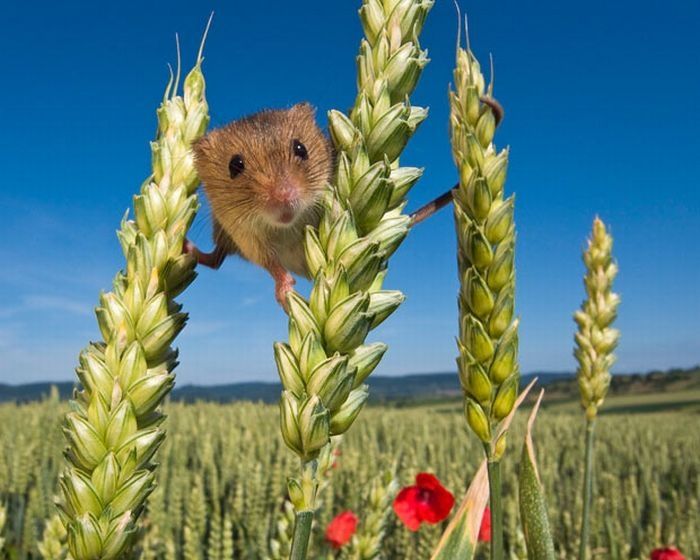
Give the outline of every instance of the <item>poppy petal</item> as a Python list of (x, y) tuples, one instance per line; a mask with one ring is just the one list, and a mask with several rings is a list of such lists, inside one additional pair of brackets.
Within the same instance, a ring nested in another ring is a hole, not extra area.
[(454, 496), (442, 486), (438, 478), (429, 473), (419, 473), (416, 477), (416, 485), (407, 487), (401, 490), (394, 502), (394, 509), (397, 515), (411, 531), (416, 531), (422, 522), (433, 524), (441, 522), (448, 516), (454, 505)]
[(350, 541), (356, 530), (358, 522), (358, 518), (353, 512), (348, 510), (337, 515), (327, 526), (325, 534), (325, 539), (332, 548), (339, 549)]
[(686, 560), (684, 556), (677, 548), (673, 547), (667, 547), (665, 548), (659, 548), (652, 551), (651, 556), (651, 560)]
[(489, 507), (487, 506), (482, 517), (478, 538), (479, 541), (484, 542), (490, 542), (492, 537), (491, 532), (491, 512)]
[(419, 473), (416, 477), (416, 485), (420, 488), (428, 490), (433, 490), (443, 488), (439, 480), (433, 474), (427, 473)]
[(402, 489), (396, 497), (393, 503), (393, 508), (396, 514), (409, 530), (413, 531), (417, 531), (420, 525), (421, 521), (418, 510), (420, 501), (419, 498), (420, 489), (415, 486), (410, 486)]

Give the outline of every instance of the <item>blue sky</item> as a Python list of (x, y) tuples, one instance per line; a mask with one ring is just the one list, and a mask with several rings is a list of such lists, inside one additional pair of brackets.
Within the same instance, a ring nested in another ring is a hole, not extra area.
[[(127, 1), (117, 3), (49, 2), (5, 5), (0, 36), (2, 172), (0, 192), (0, 382), (73, 379), (77, 353), (89, 339), (99, 338), (92, 310), (100, 289), (107, 289), (123, 258), (113, 232), (148, 170), (156, 107), (167, 79), (166, 62), (175, 60), (174, 32), (180, 33), (185, 66), (191, 65), (209, 11), (217, 11), (206, 49), (205, 71), (213, 126), (265, 107), (284, 107), (305, 99), (318, 106), (322, 122), (328, 109), (349, 107), (355, 94), (354, 60), (360, 35), (356, 1), (185, 2), (174, 0), (164, 3)], [(496, 65), (496, 94), (508, 114), (496, 139), (512, 148), (508, 192), (517, 191), (518, 263), (517, 307), (521, 320), (521, 363), (523, 371), (573, 370), (571, 314), (583, 299), (581, 250), (596, 212), (611, 226), (621, 272), (616, 286), (623, 298), (618, 325), (622, 332), (617, 372), (692, 365), (700, 362), (700, 245), (700, 140), (700, 77), (698, 70), (700, 4), (691, 1), (475, 2), (463, 4), (469, 13), (473, 48), (483, 61), (493, 52)], [(177, 342), (182, 352), (178, 383), (222, 383), (241, 380), (274, 380), (271, 342), (285, 338), (285, 318), (273, 299), (273, 285), (266, 273), (234, 258), (217, 272), (205, 270), (181, 299), (192, 318)], [(447, 210), (413, 231), (393, 260), (387, 286), (404, 290), (409, 298), (401, 309), (371, 336), (390, 343), (390, 351), (379, 370), (383, 374), (453, 370), (457, 280), (452, 215)], [(411, 194), (410, 208), (416, 208), (455, 182), (447, 135), (447, 90), (453, 62), (456, 22), (452, 1), (438, 0), (421, 39), (432, 59), (412, 100), (432, 111), (405, 153), (404, 164), (426, 167), (425, 176)], [(195, 224), (192, 238), (202, 246), (209, 247), (210, 226), (204, 210)]]

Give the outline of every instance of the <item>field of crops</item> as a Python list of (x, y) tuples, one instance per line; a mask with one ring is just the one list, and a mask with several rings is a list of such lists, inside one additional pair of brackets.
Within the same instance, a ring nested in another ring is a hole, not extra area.
[[(250, 404), (220, 405), (168, 405), (168, 437), (160, 454), (159, 485), (149, 501), (142, 558), (192, 559), (275, 558), (273, 542), (285, 539), (283, 498), (286, 477), (297, 461), (280, 440), (277, 408)], [(691, 411), (602, 417), (596, 458), (599, 466), (592, 542), (595, 558), (647, 558), (650, 550), (661, 543), (676, 543), (691, 559), (700, 556), (700, 416)], [(434, 471), (453, 493), (462, 493), (483, 453), (455, 407), (370, 408), (343, 442), (321, 498), (322, 505), (315, 532), (313, 558), (335, 558), (322, 540), (323, 527), (332, 516), (345, 509), (366, 512), (367, 486), (387, 469), (395, 468), (401, 485), (411, 484), (417, 471)], [(8, 512), (4, 535), (8, 558), (39, 558), (38, 547), (46, 519), (54, 514), (53, 500), (63, 444), (58, 422), (65, 406), (54, 401), (40, 404), (0, 406), (0, 502)], [(581, 416), (543, 410), (536, 431), (539, 459), (548, 498), (560, 558), (575, 557), (580, 510)], [(442, 528), (424, 526), (417, 534), (409, 533), (392, 515), (385, 545), (387, 558), (428, 559)], [(519, 535), (514, 498), (517, 453), (510, 453), (505, 461), (506, 535)], [(512, 558), (526, 558), (521, 538), (507, 543)], [(523, 426), (520, 420), (510, 436), (510, 445), (519, 447)]]

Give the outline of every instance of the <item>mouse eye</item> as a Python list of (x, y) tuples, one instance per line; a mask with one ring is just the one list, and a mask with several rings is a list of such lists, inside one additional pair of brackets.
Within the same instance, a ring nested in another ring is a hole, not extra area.
[(293, 139), (292, 144), (293, 152), (295, 156), (300, 158), (303, 160), (307, 160), (309, 158), (307, 149), (304, 144), (297, 139)]
[(229, 170), (231, 178), (234, 178), (244, 171), (245, 167), (243, 156), (240, 154), (235, 154), (231, 159), (229, 163)]

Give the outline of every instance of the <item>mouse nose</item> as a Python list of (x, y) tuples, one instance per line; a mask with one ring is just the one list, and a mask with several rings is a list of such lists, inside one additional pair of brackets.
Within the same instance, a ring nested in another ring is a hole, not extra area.
[(270, 197), (272, 202), (281, 205), (289, 205), (295, 202), (299, 197), (299, 187), (295, 182), (285, 177), (278, 182), (272, 192)]

